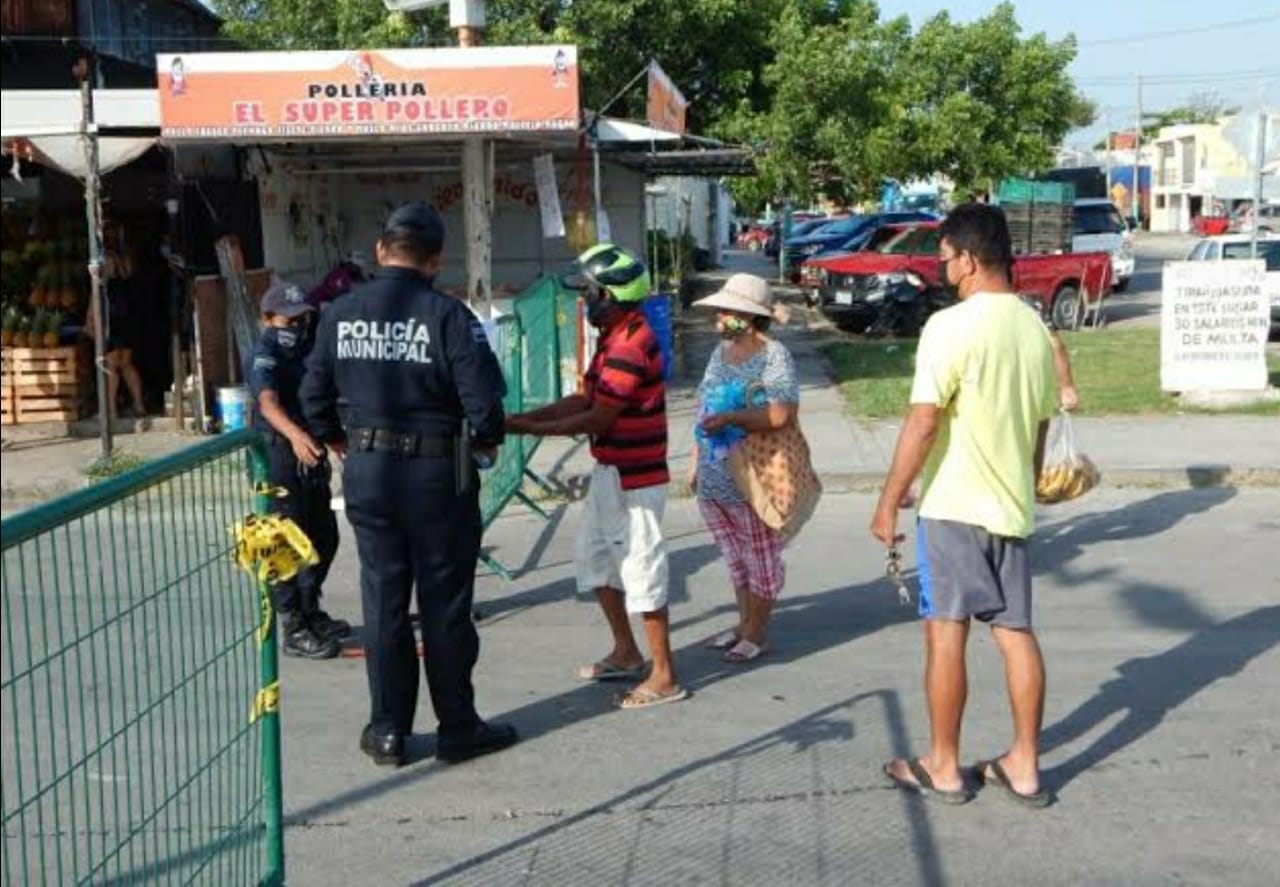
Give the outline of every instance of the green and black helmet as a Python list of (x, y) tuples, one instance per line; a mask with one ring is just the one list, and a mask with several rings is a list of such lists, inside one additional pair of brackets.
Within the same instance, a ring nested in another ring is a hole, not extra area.
[(651, 287), (650, 276), (643, 261), (627, 250), (612, 244), (596, 244), (578, 257), (574, 276), (568, 281), (569, 285), (581, 288), (588, 284), (596, 286), (610, 294), (615, 301), (621, 303), (639, 303), (649, 296)]

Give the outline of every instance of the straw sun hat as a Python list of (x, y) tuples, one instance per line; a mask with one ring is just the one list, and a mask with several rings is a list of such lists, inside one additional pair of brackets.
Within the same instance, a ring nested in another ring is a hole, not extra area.
[(781, 323), (786, 323), (789, 311), (782, 304), (775, 304), (769, 282), (753, 274), (739, 273), (730, 276), (721, 289), (712, 295), (694, 302), (694, 306), (749, 315), (772, 318)]

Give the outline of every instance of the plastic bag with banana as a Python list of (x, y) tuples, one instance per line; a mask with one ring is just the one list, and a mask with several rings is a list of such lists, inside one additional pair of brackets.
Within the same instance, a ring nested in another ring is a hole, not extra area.
[(1051, 423), (1046, 442), (1044, 462), (1036, 486), (1036, 500), (1044, 505), (1068, 501), (1078, 498), (1096, 486), (1100, 479), (1100, 472), (1093, 462), (1079, 450), (1069, 414), (1063, 411)]

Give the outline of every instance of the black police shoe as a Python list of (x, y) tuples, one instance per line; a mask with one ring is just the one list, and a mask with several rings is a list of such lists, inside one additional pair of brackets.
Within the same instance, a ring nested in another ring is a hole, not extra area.
[(345, 620), (335, 619), (322, 610), (318, 610), (309, 616), (309, 621), (314, 631), (321, 636), (340, 640), (349, 637), (352, 632), (352, 625)]
[(457, 735), (445, 736), (438, 736), (437, 742), (436, 759), (448, 763), (459, 763), (476, 757), (506, 749), (518, 741), (518, 735), (515, 728), (506, 724), (488, 724), (481, 722), (471, 731)]
[(315, 660), (323, 660), (338, 657), (341, 652), (341, 644), (337, 639), (320, 633), (307, 621), (290, 619), (285, 621), (283, 627), (283, 649), (285, 654), (290, 656)]
[(360, 750), (366, 754), (377, 764), (381, 766), (403, 766), (406, 762), (406, 738), (404, 734), (396, 733), (389, 733), (381, 735), (375, 734), (371, 724), (363, 729), (360, 739)]

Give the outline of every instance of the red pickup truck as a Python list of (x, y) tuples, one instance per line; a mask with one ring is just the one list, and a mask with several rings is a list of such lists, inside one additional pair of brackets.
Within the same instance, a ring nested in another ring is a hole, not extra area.
[[(859, 333), (871, 323), (876, 311), (866, 299), (893, 276), (911, 271), (933, 286), (938, 286), (938, 223), (924, 223), (905, 228), (869, 250), (827, 259), (809, 260), (801, 269), (802, 284), (813, 287), (816, 295), (810, 297), (830, 319), (843, 329)], [(1055, 324), (1063, 329), (1075, 326), (1083, 294), (1090, 308), (1112, 290), (1111, 256), (1106, 252), (1083, 253), (1022, 255), (1016, 258), (1014, 270), (1014, 286), (1019, 293), (1036, 297), (1048, 308)]]

